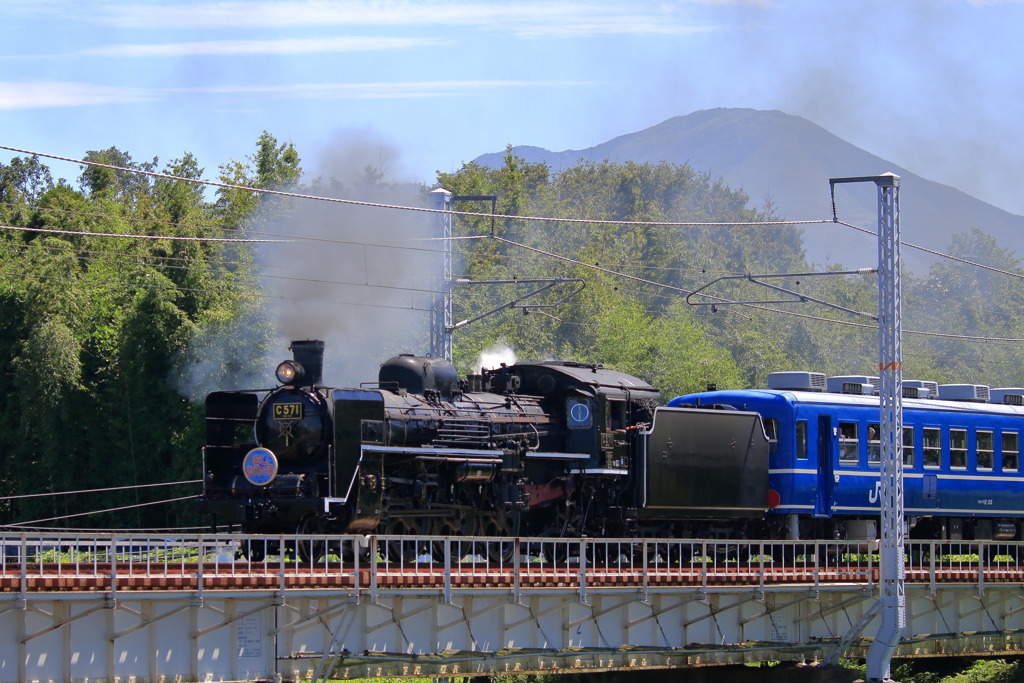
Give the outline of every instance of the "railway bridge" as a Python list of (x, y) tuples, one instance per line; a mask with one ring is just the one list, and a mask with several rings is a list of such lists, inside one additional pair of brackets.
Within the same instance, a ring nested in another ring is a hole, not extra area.
[[(500, 673), (648, 669), (772, 661), (834, 663), (841, 657), (863, 657), (878, 626), (878, 546), (872, 543), (631, 539), (536, 539), (425, 537), (53, 534), (0, 534), (0, 634), (0, 683), (27, 681), (187, 681), (286, 680), (394, 676), (449, 677)], [(896, 657), (1019, 654), (1024, 640), (1024, 568), (1020, 543), (908, 541), (906, 548), (907, 630)]]

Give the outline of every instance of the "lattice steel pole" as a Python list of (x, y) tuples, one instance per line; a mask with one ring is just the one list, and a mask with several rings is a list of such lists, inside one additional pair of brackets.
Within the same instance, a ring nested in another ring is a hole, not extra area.
[(900, 260), (899, 177), (888, 173), (876, 179), (879, 203), (879, 233), (878, 242), (879, 292), (880, 424), (882, 442), (880, 499), (881, 503), (881, 562), (880, 603), (882, 610), (882, 623), (869, 651), (867, 659), (867, 680), (884, 680), (890, 676), (890, 662), (906, 626), (905, 597), (902, 405), (901, 286)]
[(443, 276), (439, 284), (439, 294), (435, 294), (430, 313), (430, 346), (429, 355), (452, 361), (452, 336), (453, 322), (452, 299), (453, 273), (452, 246), (452, 216), (451, 211), (452, 193), (441, 187), (430, 192), (430, 208), (445, 212), (437, 214), (438, 232), (443, 242)]
[(829, 183), (873, 181), (878, 188), (878, 260), (879, 320), (880, 424), (881, 453), (880, 496), (881, 549), (879, 602), (882, 622), (867, 655), (867, 681), (881, 681), (889, 678), (891, 661), (906, 625), (906, 599), (905, 595), (902, 395), (901, 296), (899, 202), (899, 176), (890, 173), (873, 177), (834, 179)]

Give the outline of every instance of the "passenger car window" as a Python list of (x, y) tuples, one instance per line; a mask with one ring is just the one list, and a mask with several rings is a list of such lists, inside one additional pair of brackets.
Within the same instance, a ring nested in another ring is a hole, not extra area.
[(868, 441), (867, 445), (868, 451), (868, 460), (869, 464), (879, 465), (881, 461), (881, 451), (880, 428), (879, 424), (868, 424)]
[(976, 431), (976, 465), (978, 469), (992, 470), (994, 461), (994, 437), (992, 431), (982, 430)]
[(859, 460), (859, 451), (858, 424), (841, 422), (839, 425), (839, 447), (840, 445), (839, 459), (841, 463), (857, 463)]
[(967, 429), (950, 429), (950, 467), (958, 469), (966, 469), (967, 463)]
[(1017, 471), (1019, 468), (1019, 434), (1016, 432), (1002, 432), (1002, 469), (1005, 471)]
[(941, 455), (942, 451), (941, 444), (941, 429), (937, 428), (923, 428), (923, 463), (925, 467), (939, 467), (941, 463)]
[[(868, 424), (868, 440), (867, 444), (868, 452), (868, 461), (869, 465), (880, 466), (881, 460), (881, 445), (880, 424)], [(913, 467), (915, 462), (914, 439), (914, 427), (903, 427), (902, 434), (902, 451), (903, 463), (905, 467)]]
[(904, 466), (909, 468), (914, 467), (915, 463), (914, 438), (914, 427), (903, 427), (903, 452)]
[(769, 441), (769, 454), (776, 454), (779, 449), (779, 442), (778, 437), (779, 423), (777, 419), (773, 418), (764, 419), (764, 429)]
[(796, 459), (807, 459), (808, 455), (807, 444), (807, 421), (796, 421)]

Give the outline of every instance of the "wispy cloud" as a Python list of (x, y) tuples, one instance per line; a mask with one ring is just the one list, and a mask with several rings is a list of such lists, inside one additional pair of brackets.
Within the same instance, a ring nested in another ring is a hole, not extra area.
[(111, 3), (90, 7), (89, 20), (133, 28), (243, 29), (248, 28), (340, 27), (456, 26), (498, 31), (524, 36), (575, 36), (635, 33), (678, 34), (715, 29), (690, 19), (684, 10), (687, 5), (720, 3), (765, 6), (768, 0), (692, 0), (688, 3), (644, 3), (619, 1), (609, 2), (472, 2), (461, 0), (430, 2), (359, 0), (290, 0), (282, 2), (266, 0), (239, 0), (221, 2), (171, 3), (160, 5)]
[(179, 92), (214, 94), (243, 94), (286, 95), (290, 97), (305, 97), (329, 99), (358, 98), (412, 98), (461, 96), (484, 90), (496, 90), (514, 88), (561, 88), (593, 84), (589, 82), (542, 80), (469, 80), (465, 81), (423, 81), (356, 83), (308, 83), (304, 84), (211, 86), (184, 90)]
[(609, 15), (602, 17), (582, 17), (575, 21), (568, 21), (559, 23), (523, 22), (512, 28), (512, 33), (523, 38), (580, 38), (619, 35), (657, 35), (676, 36), (725, 30), (727, 26), (710, 24), (700, 25), (669, 21), (657, 17), (629, 15), (615, 16)]
[(283, 55), (391, 50), (407, 49), (427, 46), (442, 45), (446, 41), (430, 38), (409, 38), (357, 37), (305, 38), (270, 40), (231, 40), (154, 44), (121, 44), (83, 50), (80, 54), (121, 57), (215, 55), (219, 56), (264, 54), (269, 55)]
[(151, 91), (143, 89), (105, 86), (77, 82), (35, 81), (33, 82), (0, 82), (0, 110), (33, 109), (71, 107), (118, 103), (141, 102), (159, 99), (158, 95)]
[(769, 9), (775, 6), (774, 0), (691, 0), (691, 2), (698, 4), (714, 6), (745, 6), (765, 9)]
[(319, 99), (392, 99), (454, 97), (464, 96), (486, 90), (498, 90), (516, 88), (564, 88), (592, 84), (587, 82), (544, 80), (469, 80), (465, 81), (429, 81), (350, 83), (325, 83), (209, 86), (190, 88), (169, 88), (149, 89), (114, 87), (75, 82), (40, 81), (28, 82), (0, 82), (0, 110), (27, 110), (160, 101), (185, 95), (278, 96)]

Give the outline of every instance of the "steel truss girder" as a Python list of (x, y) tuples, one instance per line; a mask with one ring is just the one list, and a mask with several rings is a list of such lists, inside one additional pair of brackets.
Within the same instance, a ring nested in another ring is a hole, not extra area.
[[(593, 667), (634, 668), (780, 660), (797, 661), (821, 659), (841, 641), (849, 657), (865, 657), (869, 641), (848, 631), (851, 624), (865, 622), (865, 631), (881, 619), (867, 614), (873, 604), (869, 584), (843, 584), (810, 590), (810, 586), (712, 586), (687, 589), (653, 587), (646, 603), (635, 588), (589, 588), (590, 605), (581, 604), (576, 587), (522, 590), (522, 605), (511, 602), (509, 589), (453, 589), (454, 605), (445, 601), (442, 588), (410, 592), (399, 588), (379, 589), (376, 604), (369, 601), (369, 590), (205, 591), (201, 606), (194, 591), (121, 592), (115, 602), (106, 594), (28, 594), (26, 609), (0, 610), (0, 629), (15, 636), (0, 645), (0, 683), (27, 680), (206, 678), (225, 680), (310, 677), (318, 666), (324, 676), (341, 666), (361, 675), (413, 675), (409, 667), (422, 666), (423, 675), (442, 675), (441, 667), (480, 674), (558, 669), (586, 671)], [(908, 599), (909, 635), (897, 648), (896, 655), (1008, 654), (1024, 646), (1024, 595), (1019, 585), (988, 583), (983, 598), (974, 584), (946, 584), (937, 597), (923, 584), (913, 584)], [(0, 605), (16, 604), (16, 594), (0, 601)], [(693, 644), (716, 642), (715, 649), (703, 649)]]

